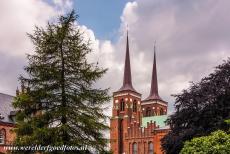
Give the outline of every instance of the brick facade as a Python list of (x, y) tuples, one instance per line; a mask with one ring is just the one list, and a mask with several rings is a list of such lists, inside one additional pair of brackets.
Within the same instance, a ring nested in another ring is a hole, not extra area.
[(5, 146), (11, 145), (15, 138), (16, 137), (14, 132), (12, 131), (15, 126), (14, 124), (6, 123), (4, 123), (0, 122), (0, 133), (4, 134), (4, 144), (0, 144), (0, 153), (4, 153), (8, 152), (4, 149), (4, 145)]
[[(141, 126), (141, 119), (143, 116), (143, 108), (141, 104), (140, 97), (134, 96), (136, 94), (132, 92), (123, 92), (125, 93), (115, 94), (114, 97), (113, 102), (112, 117), (110, 123), (111, 130), (110, 131), (110, 147), (114, 154), (123, 154), (121, 153), (129, 154), (133, 154), (133, 144), (137, 143), (137, 154), (149, 154), (149, 146), (148, 148), (149, 143), (153, 143), (153, 147), (154, 153), (158, 154), (162, 154), (161, 145), (160, 139), (170, 130), (168, 128), (164, 129), (160, 129), (156, 122), (152, 121), (148, 123), (146, 128)], [(133, 105), (134, 101), (137, 101), (137, 111), (133, 113)], [(124, 111), (121, 111), (121, 100), (125, 100), (124, 104), (125, 108)], [(153, 105), (157, 108), (161, 108), (163, 106), (156, 104)], [(164, 114), (167, 114), (167, 109), (166, 111)], [(161, 114), (158, 111), (157, 114)]]
[(15, 138), (15, 133), (12, 131), (15, 126), (14, 120), (15, 118), (15, 114), (14, 109), (12, 105), (12, 103), (14, 96), (13, 96), (6, 94), (0, 93), (0, 153), (5, 153), (8, 151), (4, 150), (4, 146), (11, 145)]

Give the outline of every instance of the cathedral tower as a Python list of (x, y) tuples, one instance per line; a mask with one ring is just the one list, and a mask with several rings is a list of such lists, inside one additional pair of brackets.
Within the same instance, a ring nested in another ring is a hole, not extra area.
[(168, 103), (161, 98), (158, 93), (158, 86), (157, 75), (156, 58), (156, 47), (154, 44), (154, 53), (153, 64), (152, 75), (151, 88), (149, 96), (144, 100), (142, 102), (142, 112), (144, 117), (157, 116), (162, 115), (166, 115), (167, 113), (167, 105)]
[(110, 128), (111, 126), (110, 135), (111, 140), (110, 145), (112, 150), (113, 149), (114, 154), (121, 154), (125, 152), (125, 147), (129, 147), (125, 141), (125, 134), (127, 134), (127, 131), (131, 123), (140, 126), (141, 120), (140, 121), (141, 115), (140, 117), (141, 111), (141, 94), (136, 91), (133, 87), (132, 82), (131, 70), (130, 61), (129, 48), (129, 44), (128, 31), (127, 34), (126, 50), (125, 61), (123, 83), (122, 87), (117, 91), (113, 93), (113, 102), (112, 117), (110, 121)]

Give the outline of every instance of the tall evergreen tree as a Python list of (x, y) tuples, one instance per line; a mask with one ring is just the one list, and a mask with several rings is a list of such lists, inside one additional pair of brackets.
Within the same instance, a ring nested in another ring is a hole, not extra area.
[(28, 55), (29, 64), (24, 68), (28, 75), (20, 77), (21, 82), (26, 85), (26, 90), (24, 90), (15, 98), (14, 107), (19, 110), (16, 116), (17, 124), (15, 131), (17, 135), (15, 145), (63, 145), (87, 146), (96, 149), (100, 151), (104, 151), (106, 146), (106, 140), (102, 131), (109, 129), (105, 122), (106, 117), (103, 113), (105, 103), (109, 100), (108, 89), (99, 89), (93, 87), (94, 83), (107, 71), (96, 64), (87, 62), (86, 56), (91, 52), (90, 43), (84, 39), (82, 33), (76, 23), (77, 16), (73, 10), (70, 14), (60, 17), (57, 23), (48, 23), (47, 28), (42, 28), (36, 27), (34, 33), (29, 35), (34, 45), (34, 55)]
[(183, 146), (186, 141), (190, 140), (195, 137), (205, 136), (210, 134), (210, 133), (219, 129), (222, 130), (228, 130), (228, 126), (224, 121), (230, 118), (230, 58), (222, 64), (216, 67), (215, 71), (208, 76), (204, 78), (198, 83), (194, 83), (188, 88), (190, 89), (185, 90), (180, 94), (174, 95), (176, 99), (175, 106), (176, 112), (169, 117), (168, 122), (170, 124), (171, 130), (162, 140), (162, 145), (167, 154), (175, 154), (179, 153)]

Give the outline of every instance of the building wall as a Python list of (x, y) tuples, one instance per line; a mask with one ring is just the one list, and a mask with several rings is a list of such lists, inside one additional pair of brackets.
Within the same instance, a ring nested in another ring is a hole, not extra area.
[[(122, 93), (114, 95), (113, 102), (112, 117), (110, 121), (110, 147), (114, 154), (133, 154), (132, 147), (135, 142), (137, 145), (137, 154), (148, 154), (149, 145), (148, 143), (152, 142), (154, 151), (155, 154), (162, 154), (161, 144), (160, 139), (169, 131), (168, 129), (164, 130), (160, 130), (156, 123), (152, 122), (148, 123), (146, 128), (141, 128), (141, 118), (143, 114), (142, 111), (142, 106), (140, 98), (134, 96), (129, 93)], [(133, 102), (135, 99), (137, 102), (137, 111), (133, 113)], [(121, 111), (121, 103), (122, 98), (124, 100), (125, 106), (124, 111)], [(164, 108), (165, 114), (167, 114), (167, 106), (159, 106)], [(156, 104), (156, 109), (158, 109), (159, 105), (154, 103), (154, 107)], [(155, 111), (159, 112), (158, 110)]]
[[(161, 101), (150, 101), (148, 105), (148, 103), (149, 102), (142, 102), (142, 112), (144, 117), (150, 116), (165, 115), (167, 114), (167, 105), (160, 105), (165, 103)], [(150, 115), (147, 115), (147, 110), (150, 109)], [(143, 104), (146, 103), (147, 103), (147, 104)]]
[[(161, 154), (163, 153), (161, 147), (161, 141), (160, 141), (162, 137), (167, 134), (169, 130), (168, 129), (162, 130), (157, 126), (155, 122), (149, 122), (146, 128), (142, 128), (138, 125), (134, 124), (133, 123), (129, 129), (128, 127), (128, 134), (126, 134), (126, 142), (128, 142), (125, 152), (127, 153), (125, 154), (133, 154), (133, 150), (132, 152), (134, 142), (135, 143), (137, 143), (138, 147), (137, 153), (140, 154), (149, 154), (149, 143), (151, 142), (153, 145), (153, 152), (157, 154)], [(158, 129), (160, 130), (157, 130)]]
[(140, 154), (149, 154), (149, 143), (152, 142), (153, 144), (153, 153), (156, 154), (163, 154), (163, 150), (162, 152), (160, 141), (163, 136), (167, 134), (167, 131), (163, 132), (165, 133), (160, 133), (152, 136), (140, 138), (127, 139), (128, 145), (125, 149), (126, 153), (127, 154), (133, 154), (132, 147), (133, 149), (133, 144), (136, 143), (137, 143), (138, 147), (137, 153)]
[(12, 131), (14, 127), (14, 126), (13, 124), (1, 123), (0, 124), (0, 131), (3, 131), (1, 130), (5, 131), (5, 144), (1, 145), (0, 146), (0, 153), (6, 153), (5, 149), (4, 151), (4, 146), (11, 145), (14, 140), (16, 136), (14, 132)]
[[(131, 123), (135, 122), (140, 124), (140, 120), (141, 104), (140, 96), (135, 94), (136, 93), (125, 92), (121, 92), (123, 93), (114, 94), (113, 105), (112, 113), (112, 117), (110, 121), (110, 129), (111, 127), (110, 134), (110, 144), (112, 151), (113, 149), (114, 154), (119, 154), (125, 152), (125, 148), (127, 147), (127, 143), (125, 139), (125, 135), (127, 134), (128, 128), (129, 127)], [(133, 105), (135, 101), (136, 103), (136, 108), (135, 112), (133, 109)], [(122, 111), (121, 107), (121, 103), (123, 99), (124, 107)]]
[[(128, 132), (125, 135), (124, 144), (124, 148), (123, 153), (128, 154), (133, 154), (133, 144), (136, 143), (138, 148), (137, 151), (138, 154), (149, 154), (149, 143), (152, 142), (153, 144), (153, 150), (154, 154), (163, 154), (163, 152), (161, 146), (161, 139), (167, 134), (169, 130), (168, 129), (162, 130), (157, 130), (153, 131), (156, 127), (155, 123), (150, 123), (145, 129), (144, 127), (142, 130), (140, 126), (135, 124), (131, 124), (131, 127), (128, 128)], [(111, 148), (114, 154), (121, 154), (121, 152), (119, 150), (119, 146), (115, 147), (116, 146), (111, 146)], [(115, 132), (111, 138), (116, 139), (118, 138), (119, 134), (119, 133), (115, 131)]]

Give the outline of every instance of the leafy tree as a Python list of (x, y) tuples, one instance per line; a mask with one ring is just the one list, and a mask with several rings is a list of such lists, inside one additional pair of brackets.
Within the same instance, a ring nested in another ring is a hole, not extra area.
[(169, 117), (168, 121), (167, 121), (171, 128), (171, 130), (162, 140), (162, 146), (166, 153), (170, 154), (174, 154), (179, 153), (182, 148), (185, 141), (190, 140), (195, 137), (205, 136), (210, 134), (210, 133), (219, 129), (222, 130), (227, 130), (227, 125), (224, 121), (230, 118), (230, 59), (224, 62), (224, 63), (216, 67), (215, 71), (208, 76), (204, 78), (198, 83), (193, 83), (187, 90), (183, 90), (182, 94), (174, 95), (176, 99), (175, 104), (175, 113)]
[(227, 134), (226, 132), (219, 130), (212, 133), (208, 136), (200, 137), (195, 138), (190, 141), (186, 141), (183, 148), (180, 153), (183, 154), (195, 154), (193, 153), (200, 154), (229, 154), (230, 152), (230, 134)]
[[(83, 35), (76, 23), (77, 16), (73, 11), (65, 16), (60, 16), (58, 22), (54, 23), (48, 23), (47, 28), (42, 28), (36, 27), (34, 33), (29, 35), (34, 45), (34, 50), (35, 54), (28, 56), (29, 65), (24, 68), (28, 76), (21, 76), (20, 80), (26, 87), (25, 89), (23, 85), (22, 91), (15, 99), (13, 105), (19, 110), (16, 116), (17, 126), (15, 130), (17, 137), (15, 143), (17, 145), (72, 145), (80, 147), (85, 146), (104, 152), (107, 142), (102, 132), (109, 128), (105, 123), (106, 117), (103, 113), (105, 103), (109, 100), (108, 89), (100, 89), (94, 88), (94, 83), (103, 76), (106, 70), (93, 63), (88, 63), (86, 57), (92, 50), (91, 50), (89, 41), (84, 41)], [(53, 153), (59, 153), (57, 151)]]

